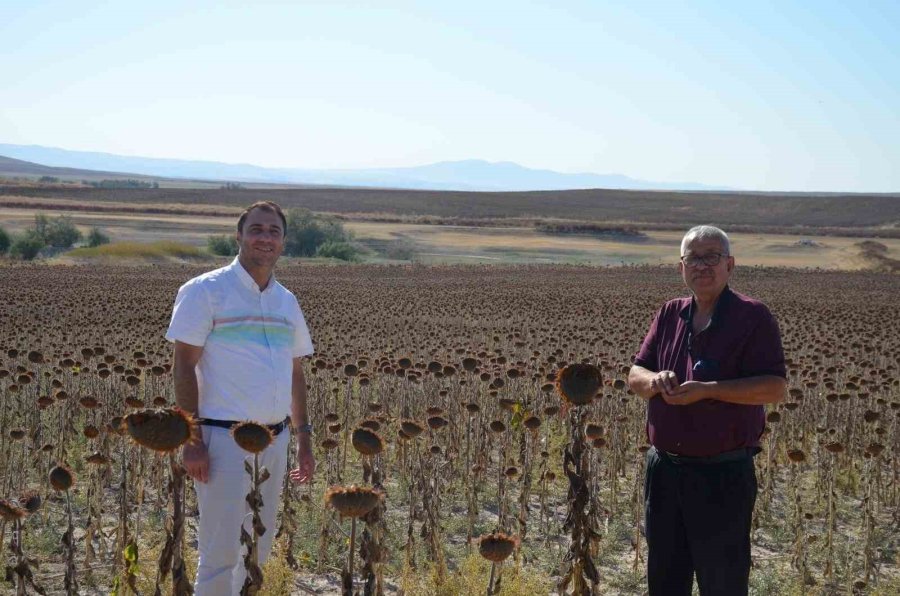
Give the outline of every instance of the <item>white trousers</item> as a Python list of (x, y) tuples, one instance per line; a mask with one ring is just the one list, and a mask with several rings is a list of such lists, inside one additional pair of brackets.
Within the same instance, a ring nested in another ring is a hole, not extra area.
[[(251, 480), (244, 468), (244, 460), (249, 458), (251, 465), (253, 456), (239, 447), (232, 438), (229, 430), (207, 426), (202, 426), (203, 440), (207, 447), (210, 459), (208, 483), (195, 482), (200, 517), (198, 536), (199, 560), (195, 588), (196, 596), (217, 596), (238, 595), (246, 577), (243, 561), (245, 550), (239, 543), (241, 524), (252, 535), (252, 519), (246, 496), (250, 490)], [(266, 531), (259, 541), (260, 567), (264, 563), (270, 552), (276, 529), (275, 524), (276, 512), (280, 500), (287, 462), (287, 454), (290, 432), (285, 428), (266, 450), (259, 454), (260, 466), (265, 466), (272, 476), (261, 485), (263, 505), (260, 515)]]

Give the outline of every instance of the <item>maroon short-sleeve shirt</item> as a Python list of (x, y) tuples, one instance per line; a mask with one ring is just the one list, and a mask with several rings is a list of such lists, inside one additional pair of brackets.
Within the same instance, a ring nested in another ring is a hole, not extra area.
[[(634, 364), (655, 372), (670, 370), (677, 375), (679, 382), (728, 380), (764, 375), (786, 376), (784, 357), (778, 326), (770, 311), (763, 303), (735, 292), (726, 287), (718, 299), (709, 325), (696, 335), (691, 332), (691, 322), (695, 304), (693, 298), (681, 298), (667, 302), (655, 317), (639, 351), (634, 358)], [(687, 456), (708, 456), (745, 447), (758, 447), (765, 422), (764, 406), (742, 405), (708, 399), (686, 406), (669, 405), (658, 395), (649, 400), (647, 427), (648, 441), (658, 449)]]

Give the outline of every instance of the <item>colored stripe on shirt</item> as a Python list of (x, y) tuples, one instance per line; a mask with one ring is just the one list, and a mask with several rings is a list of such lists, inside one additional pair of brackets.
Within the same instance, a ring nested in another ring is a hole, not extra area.
[(208, 339), (219, 341), (230, 343), (251, 342), (259, 345), (283, 348), (293, 345), (293, 326), (286, 318), (255, 315), (247, 315), (245, 316), (233, 316), (217, 318), (213, 320), (213, 329)]

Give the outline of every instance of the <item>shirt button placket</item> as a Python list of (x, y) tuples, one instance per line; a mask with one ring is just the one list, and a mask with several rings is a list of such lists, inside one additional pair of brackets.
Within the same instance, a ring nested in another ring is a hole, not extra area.
[(272, 402), (272, 411), (275, 411), (277, 404), (277, 396), (279, 391), (277, 374), (275, 368), (275, 357), (271, 339), (268, 334), (268, 313), (265, 302), (266, 292), (260, 292), (260, 310), (263, 321), (263, 326), (267, 347), (269, 354), (271, 374), (270, 377), (273, 381), (271, 400)]

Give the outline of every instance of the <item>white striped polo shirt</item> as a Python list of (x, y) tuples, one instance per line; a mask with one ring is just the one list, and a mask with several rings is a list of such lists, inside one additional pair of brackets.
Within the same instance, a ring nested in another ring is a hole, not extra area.
[(263, 292), (236, 258), (230, 265), (195, 277), (183, 285), (178, 291), (166, 339), (205, 348), (196, 368), (199, 388), (199, 417), (225, 420), (252, 420), (267, 424), (277, 423), (290, 413), (293, 358), (313, 354), (313, 346), (303, 314), (295, 296), (273, 278)]

